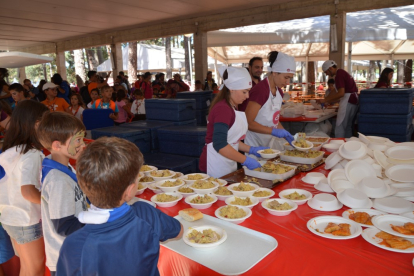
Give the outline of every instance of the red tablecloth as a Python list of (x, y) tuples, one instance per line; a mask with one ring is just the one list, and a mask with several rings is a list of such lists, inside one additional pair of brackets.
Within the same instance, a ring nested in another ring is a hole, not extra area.
[[(412, 275), (414, 271), (412, 263), (414, 254), (395, 253), (378, 248), (365, 241), (361, 236), (348, 240), (334, 240), (322, 238), (311, 233), (306, 226), (308, 220), (317, 216), (328, 215), (341, 216), (346, 207), (334, 212), (322, 212), (311, 209), (307, 204), (301, 205), (289, 215), (284, 217), (271, 216), (260, 204), (252, 209), (253, 215), (240, 225), (272, 236), (278, 241), (278, 247), (270, 254), (246, 273), (243, 275), (368, 275)], [(161, 246), (160, 258), (158, 266), (161, 274), (166, 276), (175, 275), (219, 275), (219, 274), (181, 255)], [(322, 193), (311, 186), (301, 181), (306, 173), (301, 173), (290, 180), (275, 187), (276, 197), (280, 191), (290, 188), (300, 188), (305, 189), (315, 194)], [(168, 208), (159, 208), (164, 212), (175, 217), (180, 209), (191, 207), (182, 200), (176, 206)], [(225, 205), (224, 201), (219, 201), (210, 208), (201, 211), (214, 217), (214, 211), (219, 207)], [(154, 193), (147, 189), (140, 197), (149, 200)], [(313, 170), (326, 174), (330, 173), (321, 166)]]

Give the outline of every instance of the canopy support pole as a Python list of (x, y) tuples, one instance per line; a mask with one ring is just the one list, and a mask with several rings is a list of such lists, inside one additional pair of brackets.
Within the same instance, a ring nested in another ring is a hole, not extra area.
[(352, 42), (348, 42), (348, 49), (347, 66), (347, 70), (350, 75), (352, 75)]
[(26, 75), (25, 67), (20, 67), (19, 69), (18, 67), (18, 71), (19, 83), (23, 84), (25, 79), (27, 78)]
[(117, 43), (115, 44), (111, 44), (110, 46), (111, 54), (110, 52), (110, 57), (112, 65), (112, 75), (114, 81), (119, 72), (123, 70), (123, 62), (122, 49), (122, 45), (121, 43)]
[(207, 32), (203, 31), (199, 31), (194, 34), (194, 43), (195, 71), (195, 80), (199, 80), (203, 82), (207, 74), (208, 65), (207, 60)]
[(344, 67), (345, 52), (346, 30), (346, 13), (343, 11), (339, 11), (335, 14), (330, 16), (330, 44), (329, 59), (336, 62), (339, 69), (343, 69)]
[(63, 80), (66, 80), (67, 78), (65, 55), (65, 52), (56, 52), (56, 59), (57, 73), (60, 74)]

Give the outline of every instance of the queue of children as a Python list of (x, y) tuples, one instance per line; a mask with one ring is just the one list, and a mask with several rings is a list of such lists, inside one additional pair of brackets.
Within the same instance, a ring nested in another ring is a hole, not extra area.
[[(8, 235), (20, 259), (20, 275), (44, 275), (46, 255), (46, 264), (52, 275), (134, 275), (138, 273), (145, 275), (159, 275), (157, 265), (159, 253), (159, 242), (182, 236), (183, 226), (175, 219), (144, 202), (137, 202), (130, 206), (125, 203), (134, 198), (138, 185), (138, 172), (143, 163), (143, 156), (137, 146), (130, 142), (116, 137), (98, 139), (86, 147), (83, 141), (86, 129), (80, 119), (66, 112), (54, 112), (45, 105), (34, 101), (23, 101), (18, 104), (13, 112), (0, 156), (0, 189), (5, 192), (0, 193), (0, 222), (5, 231), (0, 231), (1, 242)], [(77, 160), (76, 171), (69, 163), (69, 159)], [(41, 151), (46, 148), (51, 154), (46, 158)], [(72, 107), (77, 107), (75, 97), (71, 97)], [(123, 96), (120, 92), (118, 100), (122, 101)], [(8, 251), (12, 250), (9, 240)]]

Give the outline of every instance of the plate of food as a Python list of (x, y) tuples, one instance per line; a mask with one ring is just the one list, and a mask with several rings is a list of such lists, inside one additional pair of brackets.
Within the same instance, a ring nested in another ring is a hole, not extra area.
[(321, 216), (310, 219), (307, 223), (307, 228), (314, 234), (326, 238), (331, 239), (342, 240), (355, 238), (362, 234), (362, 227), (357, 223), (351, 220), (342, 217), (336, 216)]
[(254, 192), (252, 196), (258, 198), (260, 203), (267, 199), (275, 195), (275, 192), (273, 190), (266, 188), (259, 188), (258, 190)]
[(189, 186), (190, 188), (194, 190), (195, 193), (200, 194), (206, 194), (213, 193), (220, 185), (216, 182), (205, 180), (196, 180), (194, 183)]
[(211, 177), (206, 180), (211, 181), (219, 183), (220, 186), (224, 186), (228, 184), (228, 182), (226, 180), (212, 177)]
[(178, 191), (179, 188), (185, 184), (184, 180), (180, 179), (169, 179), (165, 180), (162, 180), (155, 183), (157, 184), (154, 184), (164, 192), (174, 192)]
[(280, 198), (288, 199), (294, 202), (298, 205), (302, 205), (306, 203), (308, 200), (312, 198), (312, 193), (309, 192), (309, 191), (301, 189), (287, 189), (280, 192), (279, 195)]
[(153, 196), (152, 196), (150, 200), (158, 206), (163, 207), (171, 207), (176, 205), (183, 197), (181, 194), (177, 193), (160, 193)]
[(150, 176), (144, 176), (139, 179), (139, 183), (146, 184), (148, 185), (155, 182), (154, 178), (153, 178)]
[(254, 170), (250, 170), (246, 167), (243, 167), (246, 175), (263, 179), (268, 180), (282, 180), (282, 181), (291, 177), (294, 175), (297, 167), (295, 166), (283, 164), (273, 161), (258, 161), (263, 166)]
[(228, 189), (236, 196), (243, 197), (247, 197), (252, 196), (254, 192), (256, 192), (259, 188), (259, 186), (255, 184), (250, 183), (246, 183), (242, 181), (239, 183), (235, 183), (228, 186)]
[(218, 199), (219, 200), (225, 201), (227, 198), (233, 196), (233, 194), (227, 187), (223, 186), (219, 186), (217, 190), (214, 193), (214, 194)]
[(313, 143), (306, 140), (306, 134), (304, 133), (298, 133), (294, 135), (294, 141), (292, 142), (292, 146), (296, 149), (300, 151), (307, 151), (313, 148)]
[(392, 235), (401, 237), (406, 238), (414, 238), (414, 220), (409, 218), (397, 215), (385, 215), (381, 216), (373, 217), (372, 221), (373, 225), (377, 228)]
[(159, 170), (155, 171), (151, 171), (149, 175), (148, 176), (152, 177), (155, 181), (159, 181), (169, 179), (173, 177), (176, 173), (172, 171), (168, 170)]
[(294, 202), (290, 200), (282, 198), (272, 198), (266, 200), (262, 202), (262, 207), (268, 211), (271, 215), (278, 216), (286, 216), (290, 214), (290, 213), (298, 208), (298, 205)]
[(239, 206), (243, 206), (248, 208), (251, 209), (259, 203), (259, 200), (255, 197), (243, 197), (231, 196), (225, 200), (225, 203), (228, 205)]
[(147, 176), (149, 176), (152, 171), (154, 171), (158, 170), (158, 168), (154, 166), (147, 165), (143, 165), (142, 167), (141, 165), (140, 172), (142, 172)]
[(209, 178), (209, 175), (201, 173), (191, 173), (193, 174), (188, 174), (181, 177), (187, 184), (192, 184), (196, 181), (201, 180), (205, 180)]
[(218, 200), (216, 196), (211, 194), (210, 195), (206, 194), (202, 195), (194, 194), (196, 195), (192, 195), (185, 198), (185, 202), (191, 206), (192, 208), (199, 209), (206, 209), (212, 206), (212, 204), (216, 202)]
[(261, 156), (263, 158), (268, 159), (275, 158), (279, 153), (280, 155), (280, 151), (272, 149), (268, 148), (270, 149), (259, 150), (258, 152)]
[(238, 206), (226, 205), (219, 208), (215, 211), (215, 214), (218, 218), (232, 223), (239, 224), (243, 222), (252, 215), (252, 213), (251, 209), (247, 208), (248, 207)]
[(356, 222), (360, 225), (364, 227), (375, 227), (372, 223), (372, 221), (371, 221), (373, 217), (381, 215), (385, 215), (386, 213), (373, 209), (350, 209), (348, 210), (347, 210), (342, 213), (342, 217), (352, 220)]
[(322, 151), (315, 151), (311, 150), (305, 151), (301, 151), (294, 149), (296, 150), (286, 150), (282, 153), (280, 155), (280, 159), (283, 161), (302, 164), (314, 164), (318, 162), (323, 158), (324, 152)]
[(197, 249), (202, 250), (211, 249), (218, 246), (224, 242), (227, 238), (227, 234), (225, 230), (221, 228), (214, 226), (204, 225), (206, 226), (191, 227), (187, 230), (185, 232), (183, 236), (183, 241), (188, 245)]
[(328, 142), (330, 138), (328, 137), (323, 137), (311, 136), (307, 136), (306, 139), (307, 140), (310, 142), (315, 143), (319, 143), (324, 144)]
[(142, 194), (147, 187), (147, 184), (139, 183), (138, 182), (138, 187), (136, 193), (136, 195), (138, 195)]
[(365, 229), (362, 233), (362, 237), (368, 242), (373, 245), (386, 250), (394, 252), (403, 253), (414, 253), (414, 238), (408, 239), (392, 235), (386, 232), (380, 230), (374, 227), (375, 228), (369, 228)]

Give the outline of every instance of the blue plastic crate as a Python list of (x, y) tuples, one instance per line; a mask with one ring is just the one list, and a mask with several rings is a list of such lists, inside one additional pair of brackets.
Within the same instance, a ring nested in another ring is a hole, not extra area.
[(158, 129), (158, 135), (160, 146), (160, 152), (165, 153), (182, 155), (189, 156), (199, 157), (205, 144), (205, 138), (207, 129), (206, 127), (192, 126), (175, 126), (173, 127), (162, 128)]
[(388, 115), (366, 114), (359, 114), (358, 119), (358, 128), (361, 133), (391, 134), (396, 135), (405, 135), (412, 124), (412, 114), (410, 113), (406, 115)]
[(380, 136), (388, 138), (393, 141), (396, 142), (407, 142), (411, 141), (411, 139), (413, 132), (413, 125), (411, 125), (406, 134), (402, 135), (388, 134), (367, 133), (364, 133), (364, 135), (370, 136), (368, 135), (376, 136)]
[(195, 99), (196, 101), (196, 109), (205, 109), (209, 107), (211, 103), (211, 99), (212, 91), (198, 91), (196, 92), (181, 92), (177, 93), (176, 98), (179, 99)]
[(146, 117), (149, 120), (178, 121), (183, 121), (190, 120), (195, 118), (195, 103), (195, 99), (145, 99)]
[(93, 129), (114, 126), (114, 122), (109, 116), (113, 111), (109, 109), (85, 109), (83, 113), (83, 122), (87, 130), (91, 130)]
[(149, 153), (151, 149), (151, 135), (149, 129), (131, 129), (122, 127), (114, 126), (115, 127), (110, 127), (95, 129), (91, 130), (92, 135), (92, 139), (95, 140), (101, 137), (107, 136), (108, 137), (117, 137), (122, 138), (131, 142), (138, 146), (142, 153)]
[(173, 123), (174, 126), (187, 125), (192, 126), (196, 126), (197, 124), (197, 120), (195, 119), (191, 119), (193, 120), (179, 121), (173, 121), (175, 122), (169, 121), (152, 120), (146, 120), (149, 122), (168, 122)]
[(162, 153), (147, 153), (149, 154), (144, 154), (144, 158), (145, 164), (151, 165), (156, 167), (159, 169), (168, 169), (176, 172), (180, 172), (184, 174), (194, 173), (197, 172), (197, 158), (179, 155), (175, 155)]
[(158, 150), (159, 148), (158, 135), (157, 129), (163, 127), (173, 126), (175, 122), (167, 121), (145, 121), (141, 120), (143, 121), (136, 121), (129, 123), (127, 123), (120, 125), (120, 127), (134, 129), (146, 129), (150, 130), (151, 138), (151, 151), (153, 152)]
[(207, 117), (209, 109), (208, 108), (206, 109), (200, 110), (196, 110), (197, 127), (198, 126), (206, 126), (207, 124)]
[(403, 115), (407, 114), (411, 112), (413, 97), (414, 89), (401, 89), (397, 88), (389, 89), (375, 89), (370, 89), (362, 90), (360, 96), (360, 114), (382, 114)]

